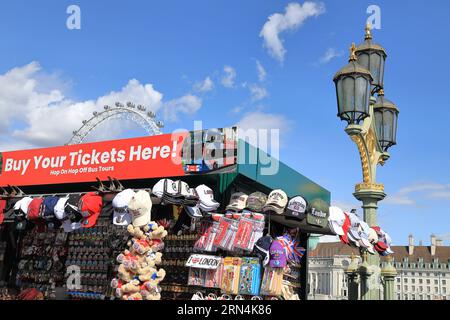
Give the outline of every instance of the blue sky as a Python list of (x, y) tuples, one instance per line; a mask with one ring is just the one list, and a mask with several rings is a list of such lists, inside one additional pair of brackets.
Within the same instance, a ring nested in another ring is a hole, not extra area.
[[(400, 109), (398, 145), (391, 149), (391, 157), (386, 166), (378, 170), (378, 181), (384, 183), (389, 197), (379, 205), (379, 224), (391, 234), (396, 244), (406, 244), (409, 232), (428, 245), (430, 233), (442, 236), (448, 245), (450, 238), (450, 157), (449, 138), (450, 64), (445, 56), (449, 46), (444, 35), (450, 28), (448, 1), (368, 1), (354, 0), (313, 2), (318, 10), (300, 24), (280, 33), (284, 55), (266, 44), (260, 34), (269, 17), (276, 13), (284, 14), (289, 3), (304, 5), (304, 1), (126, 1), (32, 1), (3, 1), (0, 5), (0, 112), (0, 149), (7, 150), (63, 144), (91, 111), (115, 100), (130, 98), (151, 106), (166, 123), (165, 133), (177, 128), (193, 128), (193, 120), (202, 120), (204, 127), (222, 127), (237, 124), (281, 128), (281, 160), (330, 190), (334, 201), (345, 207), (355, 207), (359, 204), (352, 196), (354, 185), (362, 180), (357, 149), (343, 131), (345, 125), (337, 118), (333, 74), (346, 63), (351, 42), (362, 43), (368, 5), (375, 4), (381, 8), (382, 29), (374, 31), (374, 39), (385, 47), (388, 53), (385, 82), (386, 96), (397, 104)], [(130, 124), (116, 121), (99, 130), (94, 140), (146, 134)], [(81, 30), (68, 30), (66, 8), (73, 3), (81, 8)]]

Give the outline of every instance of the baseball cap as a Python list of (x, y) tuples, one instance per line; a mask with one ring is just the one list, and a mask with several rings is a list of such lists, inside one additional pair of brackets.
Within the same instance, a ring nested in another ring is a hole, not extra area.
[(140, 190), (132, 197), (128, 206), (129, 212), (131, 213), (133, 226), (141, 227), (149, 224), (151, 220), (151, 215), (152, 203), (150, 195), (147, 191)]
[(30, 203), (28, 207), (28, 209), (27, 216), (28, 220), (35, 220), (39, 219), (41, 211), (41, 207), (43, 202), (43, 198), (34, 198)]
[(283, 190), (279, 189), (275, 189), (277, 190), (274, 190), (269, 194), (268, 199), (266, 203), (263, 208), (263, 212), (273, 211), (278, 214), (283, 214), (286, 206), (288, 202), (288, 198), (286, 194)]
[(376, 232), (373, 228), (369, 228), (369, 241), (373, 244), (378, 242), (378, 236)]
[(164, 196), (165, 185), (172, 185), (173, 181), (169, 179), (161, 179), (156, 183), (152, 189), (152, 193), (159, 198), (162, 198), (163, 194)]
[(14, 206), (15, 215), (18, 216), (25, 216), (27, 215), (29, 206), (33, 199), (29, 197), (24, 197), (15, 203)]
[(112, 202), (113, 210), (113, 225), (119, 225), (123, 226), (128, 225), (132, 222), (131, 214), (129, 213), (128, 206), (132, 198), (135, 194), (134, 190), (130, 189), (126, 189), (115, 196)]
[(349, 244), (348, 234), (351, 224), (350, 220), (347, 214), (344, 212), (345, 219), (344, 223), (342, 227), (344, 234), (342, 235), (340, 235), (340, 239), (343, 243), (348, 244)]
[(368, 224), (364, 221), (360, 221), (359, 228), (360, 242), (364, 247), (368, 248), (372, 246), (371, 241), (370, 243), (369, 236), (370, 228)]
[(226, 210), (238, 211), (242, 211), (246, 206), (247, 205), (248, 195), (242, 192), (237, 192), (232, 194), (229, 205), (226, 208)]
[(43, 201), (43, 206), (42, 217), (45, 219), (51, 219), (55, 217), (54, 209), (59, 199), (59, 197), (51, 196), (47, 196), (49, 197), (45, 197)]
[(275, 268), (283, 268), (286, 266), (287, 262), (286, 254), (284, 249), (282, 245), (279, 240), (273, 240), (270, 246), (270, 259), (269, 263), (270, 267)]
[(269, 263), (270, 257), (269, 251), (271, 246), (272, 240), (271, 236), (264, 236), (260, 238), (259, 238), (255, 244), (254, 248), (253, 253), (261, 259), (263, 267)]
[(346, 220), (344, 212), (339, 208), (335, 206), (331, 206), (329, 209), (329, 226), (330, 228), (336, 235), (343, 236), (344, 234), (343, 226)]
[(247, 209), (254, 212), (262, 212), (263, 208), (267, 201), (268, 196), (265, 194), (261, 192), (254, 192), (249, 195), (247, 200), (247, 204), (245, 209)]
[(329, 209), (329, 204), (322, 199), (316, 198), (309, 202), (307, 210), (307, 215), (306, 220), (309, 225), (317, 226), (322, 228), (326, 227), (328, 223)]
[(200, 204), (199, 204), (202, 210), (209, 212), (210, 211), (216, 210), (219, 206), (220, 204), (216, 201), (214, 199), (214, 194), (212, 189), (207, 186), (203, 184), (195, 188), (199, 198)]
[(82, 227), (81, 223), (77, 222), (72, 222), (67, 214), (65, 209), (68, 199), (68, 197), (62, 197), (64, 198), (60, 198), (55, 206), (54, 211), (55, 217), (62, 222), (62, 226), (64, 230), (66, 233), (71, 232)]
[(83, 195), (80, 199), (80, 210), (82, 215), (84, 219), (81, 222), (83, 228), (90, 228), (94, 227), (101, 212), (102, 207), (103, 203), (101, 196), (94, 192), (90, 192)]
[(199, 218), (203, 217), (202, 213), (199, 206), (184, 206), (184, 208), (187, 214), (192, 218)]
[(289, 200), (289, 201), (286, 208), (285, 215), (291, 218), (296, 218), (294, 219), (302, 220), (306, 217), (307, 201), (301, 196), (296, 196)]

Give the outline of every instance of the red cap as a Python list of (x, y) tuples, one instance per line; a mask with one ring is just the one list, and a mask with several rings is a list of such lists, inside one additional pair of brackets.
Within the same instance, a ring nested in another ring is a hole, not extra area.
[(0, 199), (0, 226), (3, 223), (4, 219), (4, 213), (7, 203), (7, 201), (2, 199)]
[(343, 224), (342, 228), (344, 232), (344, 235), (339, 237), (341, 238), (340, 239), (343, 243), (348, 244), (349, 244), (348, 236), (348, 232), (351, 226), (351, 222), (349, 217), (347, 213), (344, 212), (345, 218), (344, 224)]
[(380, 236), (381, 234), (381, 228), (378, 226), (375, 226), (371, 227), (371, 228), (376, 231), (377, 235)]
[(102, 208), (102, 197), (93, 191), (82, 196), (80, 200), (81, 204), (81, 212), (84, 217), (81, 223), (83, 228), (89, 228), (94, 227), (101, 212)]
[(28, 209), (28, 214), (27, 212), (28, 218), (28, 220), (35, 220), (39, 219), (40, 211), (41, 211), (41, 207), (43, 200), (42, 198), (34, 198), (30, 203)]
[(377, 246), (382, 250), (380, 251), (385, 251), (388, 247), (384, 242), (380, 241), (377, 241), (379, 242), (375, 245)]

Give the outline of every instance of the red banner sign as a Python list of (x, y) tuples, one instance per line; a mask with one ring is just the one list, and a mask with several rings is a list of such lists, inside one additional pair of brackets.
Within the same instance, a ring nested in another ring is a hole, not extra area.
[(237, 147), (237, 139), (236, 128), (222, 128), (193, 132), (183, 132), (171, 134), (101, 142), (59, 147), (7, 152), (0, 153), (0, 186), (4, 187), (8, 185), (19, 186), (86, 182), (94, 181), (98, 178), (104, 181), (110, 176), (120, 180), (125, 180), (181, 176), (185, 175), (211, 172), (236, 163)]
[(101, 142), (59, 147), (9, 152), (0, 153), (0, 186), (13, 185), (19, 186), (66, 183), (85, 182), (94, 181), (97, 177), (104, 181), (109, 176), (119, 179), (139, 179), (169, 176), (182, 176), (184, 172), (180, 155), (184, 139), (188, 133), (173, 135), (169, 134), (156, 136)]

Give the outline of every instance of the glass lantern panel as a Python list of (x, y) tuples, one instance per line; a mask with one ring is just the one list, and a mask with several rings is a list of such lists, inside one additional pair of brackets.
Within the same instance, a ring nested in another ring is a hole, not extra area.
[(381, 142), (384, 138), (383, 133), (383, 114), (379, 109), (375, 109), (374, 112), (375, 122), (375, 126), (377, 133), (378, 138)]
[(381, 64), (381, 58), (380, 54), (376, 52), (372, 52), (370, 56), (370, 69), (369, 69), (373, 77), (373, 84), (376, 85), (380, 85), (380, 69), (382, 65)]
[(386, 110), (383, 114), (383, 129), (384, 133), (383, 134), (383, 138), (385, 141), (392, 142), (393, 140), (392, 131), (393, 127), (393, 123), (394, 119), (393, 112), (390, 110)]
[(355, 107), (355, 81), (353, 77), (347, 77), (343, 79), (343, 104), (341, 108), (342, 112), (353, 112)]
[(358, 77), (356, 80), (355, 89), (355, 95), (356, 99), (355, 104), (355, 111), (357, 111), (363, 113), (368, 114), (368, 105), (369, 99), (368, 101), (369, 82), (366, 78), (362, 77)]
[(359, 53), (358, 56), (358, 61), (357, 59), (358, 64), (364, 68), (364, 69), (369, 70), (369, 64), (370, 60), (369, 59), (369, 55), (366, 53)]
[(344, 107), (344, 96), (343, 85), (343, 81), (341, 78), (338, 82), (337, 80), (336, 86), (338, 101), (338, 112), (340, 115)]

